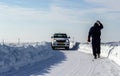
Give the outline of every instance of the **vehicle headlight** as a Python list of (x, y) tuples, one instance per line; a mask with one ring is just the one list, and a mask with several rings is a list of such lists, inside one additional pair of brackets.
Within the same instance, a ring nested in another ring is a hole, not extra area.
[(55, 38), (53, 41), (54, 42), (56, 42)]
[(69, 40), (66, 40), (66, 42), (69, 42)]

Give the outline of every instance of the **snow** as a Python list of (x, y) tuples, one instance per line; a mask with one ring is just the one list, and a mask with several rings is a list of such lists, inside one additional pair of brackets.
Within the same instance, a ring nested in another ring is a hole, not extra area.
[(52, 50), (47, 42), (40, 42), (42, 43), (37, 44), (39, 43), (35, 44), (37, 43), (31, 44), (24, 44), (18, 45), (14, 44), (10, 45), (12, 44), (2, 45), (0, 45), (0, 73), (1, 73), (13, 70), (13, 69), (17, 70), (22, 67), (29, 64), (33, 64), (39, 61), (41, 61), (51, 57), (53, 54), (52, 55)]
[[(120, 64), (120, 42), (110, 42), (108, 43), (102, 43), (101, 46), (101, 56), (106, 57), (111, 60), (112, 60), (118, 64), (119, 66)], [(90, 43), (81, 43), (79, 47), (79, 51), (92, 54), (92, 47)]]
[(113, 60), (114, 61), (118, 64), (120, 65), (120, 46), (114, 46), (114, 49), (110, 52), (109, 59)]
[[(92, 54), (92, 47), (91, 43), (81, 43), (79, 47), (79, 51)], [(108, 44), (102, 44), (101, 47), (101, 54), (103, 57), (107, 57), (109, 52), (109, 51), (114, 47)]]
[(60, 63), (56, 65), (52, 65), (47, 72), (41, 71), (31, 75), (29, 76), (120, 76), (120, 70), (119, 66), (114, 63), (110, 60), (106, 58), (103, 58), (105, 57), (92, 61), (93, 58), (91, 54), (87, 54), (83, 53), (80, 52), (75, 50), (70, 50), (72, 51), (63, 51), (64, 55), (66, 56), (64, 60)]
[(101, 58), (95, 59), (93, 59), (92, 52), (91, 44), (89, 43), (80, 43), (80, 46), (79, 43), (71, 42), (70, 47), (72, 49), (68, 50), (64, 50), (58, 49), (53, 51), (50, 46), (50, 43), (48, 42), (42, 42), (38, 43), (31, 43), (15, 44), (11, 43), (13, 44), (0, 45), (0, 76), (120, 76), (120, 43), (118, 42), (101, 43)]

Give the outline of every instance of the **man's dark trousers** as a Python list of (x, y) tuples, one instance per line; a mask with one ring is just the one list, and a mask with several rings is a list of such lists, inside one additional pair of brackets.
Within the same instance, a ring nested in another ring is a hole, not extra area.
[(96, 40), (92, 39), (92, 44), (93, 54), (96, 58), (97, 55), (100, 55), (100, 48), (101, 50), (100, 45), (100, 41), (102, 40), (98, 39)]

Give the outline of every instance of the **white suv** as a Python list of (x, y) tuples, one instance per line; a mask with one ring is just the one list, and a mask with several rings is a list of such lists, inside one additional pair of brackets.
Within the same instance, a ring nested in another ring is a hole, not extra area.
[(56, 33), (50, 38), (52, 38), (52, 42), (51, 45), (52, 49), (59, 48), (64, 48), (68, 50), (69, 48), (70, 43), (69, 38), (71, 38), (66, 35), (68, 34), (62, 33)]

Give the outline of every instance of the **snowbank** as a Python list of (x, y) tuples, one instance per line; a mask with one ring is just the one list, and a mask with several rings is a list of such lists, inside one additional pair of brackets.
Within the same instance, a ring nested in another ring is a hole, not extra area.
[(113, 60), (114, 61), (118, 64), (120, 65), (120, 46), (114, 46), (114, 49), (110, 52), (109, 59)]
[[(110, 42), (108, 43), (102, 43), (101, 46), (101, 56), (106, 57), (114, 61), (118, 64), (120, 65), (120, 42)], [(79, 46), (79, 51), (92, 54), (92, 48), (91, 44), (87, 43), (81, 43)]]
[(26, 65), (31, 65), (35, 63), (36, 62), (38, 62), (46, 59), (51, 57), (53, 55), (52, 51), (53, 52), (51, 48), (49, 43), (45, 42), (40, 42), (42, 43), (34, 43), (32, 44), (26, 43), (18, 45), (14, 44), (0, 45), (0, 73), (6, 72), (12, 70), (18, 70), (20, 68), (25, 66)]
[[(109, 44), (102, 44), (101, 47), (101, 55), (105, 57), (107, 57), (109, 52), (109, 51), (114, 47)], [(79, 48), (79, 52), (80, 51), (87, 53), (92, 53), (92, 45), (87, 43), (83, 43), (85, 44), (80, 44)]]

